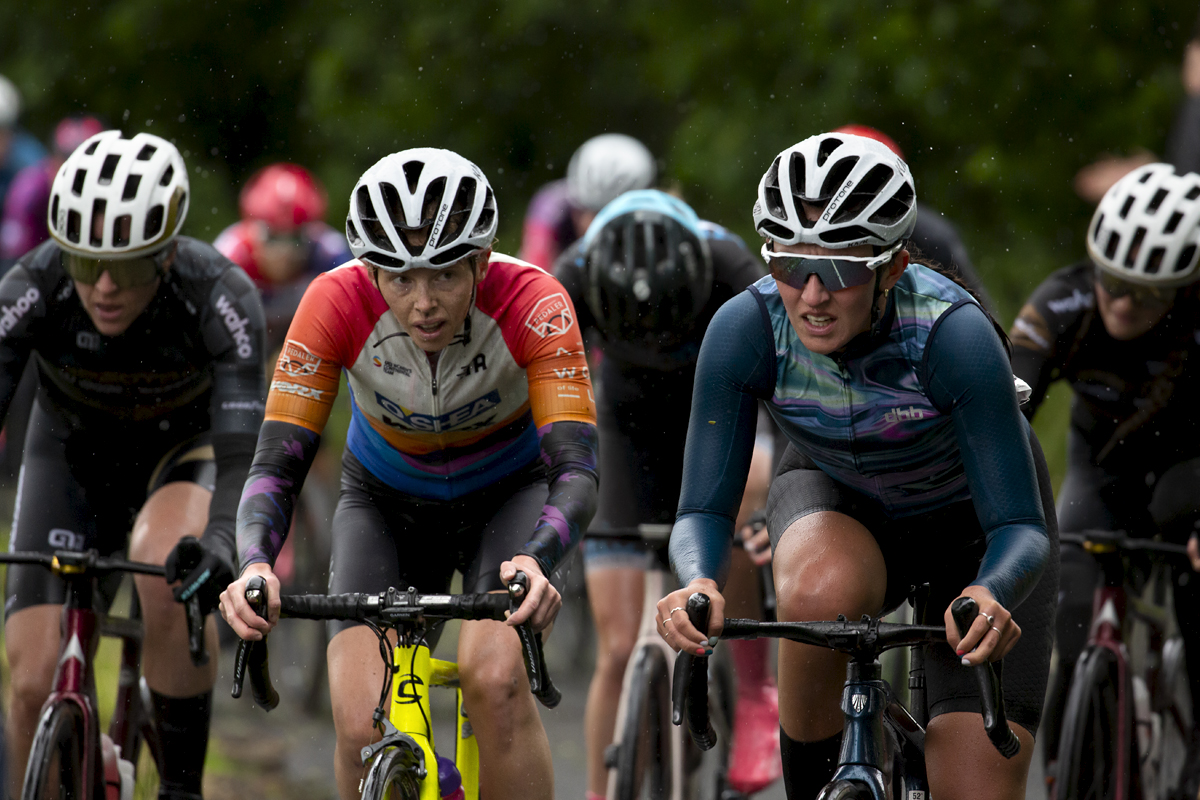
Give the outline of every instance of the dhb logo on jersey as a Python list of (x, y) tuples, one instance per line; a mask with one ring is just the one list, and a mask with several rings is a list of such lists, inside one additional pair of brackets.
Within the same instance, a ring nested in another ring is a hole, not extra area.
[(401, 427), (413, 430), (438, 433), (459, 426), (481, 415), (500, 404), (501, 400), (499, 390), (493, 390), (488, 393), (448, 412), (436, 416), (408, 410), (377, 392), (375, 396), (378, 403), (385, 412), (394, 416), (395, 420), (384, 418), (384, 422), (395, 427)]
[(0, 339), (5, 338), (40, 298), (40, 293), (37, 287), (31, 287), (17, 299), (15, 303), (9, 306), (0, 307)]
[(540, 299), (526, 320), (525, 325), (532, 330), (541, 338), (564, 334), (572, 328), (574, 321), (570, 306), (564, 294), (560, 292)]
[(911, 406), (906, 409), (902, 408), (893, 408), (884, 414), (884, 421), (890, 424), (924, 419), (928, 412), (924, 410)]
[(236, 343), (238, 356), (244, 359), (250, 358), (252, 354), (252, 345), (250, 335), (246, 332), (246, 328), (249, 324), (249, 319), (240, 317), (233, 305), (223, 293), (216, 301), (216, 308), (221, 315), (225, 326)]

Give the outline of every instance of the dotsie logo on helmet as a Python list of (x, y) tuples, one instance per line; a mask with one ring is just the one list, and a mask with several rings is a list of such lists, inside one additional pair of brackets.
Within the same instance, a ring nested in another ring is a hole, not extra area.
[(563, 293), (557, 293), (538, 300), (525, 323), (526, 327), (532, 330), (541, 338), (565, 334), (573, 327), (574, 321), (570, 306)]

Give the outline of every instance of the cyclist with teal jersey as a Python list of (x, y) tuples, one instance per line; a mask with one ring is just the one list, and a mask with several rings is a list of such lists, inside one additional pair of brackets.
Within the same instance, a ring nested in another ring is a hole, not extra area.
[[(583, 238), (561, 256), (555, 270), (578, 310), (581, 329), (597, 334), (601, 352), (596, 383), (602, 483), (593, 531), (671, 521), (678, 500), (688, 417), (699, 345), (713, 316), (724, 303), (762, 276), (762, 268), (738, 237), (719, 225), (701, 220), (684, 201), (655, 189), (625, 192), (602, 209)], [(612, 739), (626, 666), (637, 639), (646, 570), (652, 567), (652, 555), (639, 543), (585, 537), (582, 549), (598, 644), (596, 666), (589, 692), (585, 718), (589, 795), (603, 795), (607, 779), (603, 752)], [(755, 792), (779, 777), (776, 691), (768, 669), (767, 641), (732, 643), (739, 688), (729, 778), (735, 790)], [(759, 449), (753, 484), (746, 492), (750, 507), (738, 516), (744, 518), (764, 505), (770, 476), (770, 455)], [(755, 571), (746, 553), (736, 555), (746, 597), (742, 617), (760, 615)]]
[[(710, 647), (682, 610), (692, 592), (712, 597), (712, 632), (721, 630), (733, 515), (749, 460), (756, 401), (762, 400), (791, 443), (772, 487), (768, 510), (780, 620), (816, 620), (874, 615), (900, 604), (913, 584), (930, 583), (932, 613), (939, 613), (955, 650), (930, 648), (925, 658), (931, 719), (925, 739), (931, 794), (938, 797), (1023, 798), (1048, 668), (1053, 601), (1057, 589), (1056, 534), (1048, 477), (1026, 421), (1021, 416), (1002, 333), (970, 294), (946, 275), (910, 260), (904, 246), (915, 221), (915, 188), (906, 163), (876, 141), (846, 134), (820, 134), (787, 149), (776, 158), (761, 181), (754, 216), (771, 274), (725, 305), (710, 324), (699, 358), (678, 515), (671, 539), (672, 563), (683, 587), (658, 603), (660, 630), (672, 646), (702, 653)], [(840, 750), (844, 656), (784, 641), (779, 660), (781, 741), (789, 797), (811, 799), (830, 778)], [(990, 745), (982, 724), (974, 675), (960, 666), (1003, 658), (1008, 717), (1024, 748), (1009, 762)], [(975, 598), (982, 612), (965, 637), (959, 637), (948, 607), (960, 594)]]

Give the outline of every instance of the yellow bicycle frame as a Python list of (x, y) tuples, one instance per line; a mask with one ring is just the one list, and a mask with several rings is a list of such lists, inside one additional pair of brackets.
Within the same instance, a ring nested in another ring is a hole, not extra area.
[(394, 651), (394, 663), (399, 671), (394, 675), (389, 720), (398, 731), (411, 737), (424, 750), (427, 775), (421, 786), (421, 800), (440, 800), (437, 773), (437, 765), (431, 723), (428, 686), (454, 687), (456, 691), (456, 735), (454, 759), (461, 776), (466, 800), (479, 800), (479, 761), (478, 746), (469, 720), (464, 710), (457, 663), (432, 658), (428, 647), (423, 644), (410, 646), (398, 645)]

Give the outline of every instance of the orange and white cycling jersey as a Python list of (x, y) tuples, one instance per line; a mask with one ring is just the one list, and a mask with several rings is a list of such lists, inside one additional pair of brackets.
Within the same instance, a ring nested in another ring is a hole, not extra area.
[(538, 431), (556, 421), (596, 422), (595, 404), (576, 314), (567, 293), (554, 277), (533, 265), (493, 252), (487, 274), (478, 287), (474, 305), (451, 345), (439, 353), (435, 365), (401, 328), (362, 262), (352, 261), (315, 279), (300, 303), (275, 370), (267, 402), (266, 419), (295, 423), (318, 433), (323, 430), (338, 389), (340, 371), (345, 369), (351, 391), (352, 415), (346, 447), (373, 475), (394, 488), (423, 498), (452, 499), (476, 490), (531, 464), (539, 455)]

